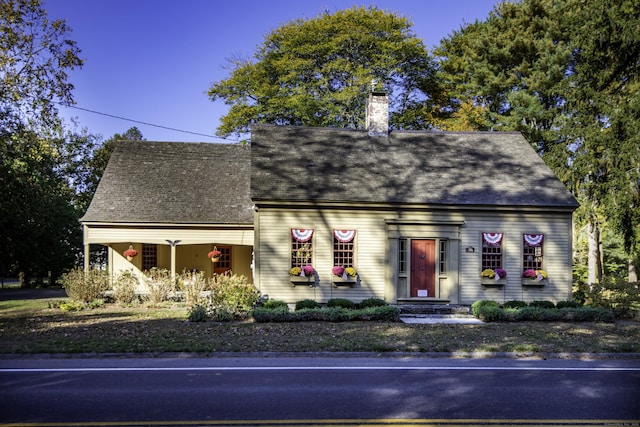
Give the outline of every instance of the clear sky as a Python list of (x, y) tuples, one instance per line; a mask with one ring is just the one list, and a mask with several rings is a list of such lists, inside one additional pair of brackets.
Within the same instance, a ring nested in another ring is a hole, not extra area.
[[(222, 101), (209, 101), (207, 91), (212, 83), (228, 77), (227, 57), (251, 57), (266, 35), (282, 24), (298, 18), (312, 18), (326, 10), (335, 11), (357, 6), (374, 6), (409, 18), (413, 23), (412, 29), (429, 50), (463, 24), (486, 18), (498, 0), (381, 0), (366, 2), (349, 0), (42, 0), (50, 20), (63, 18), (73, 30), (70, 36), (78, 45), (85, 63), (82, 69), (73, 71), (70, 75), (77, 107), (141, 122), (212, 136), (228, 108)], [(225, 142), (218, 138), (175, 131), (123, 120), (77, 109), (61, 108), (61, 113), (69, 125), (71, 117), (77, 119), (78, 126), (106, 139), (135, 125), (147, 140), (205, 142)]]

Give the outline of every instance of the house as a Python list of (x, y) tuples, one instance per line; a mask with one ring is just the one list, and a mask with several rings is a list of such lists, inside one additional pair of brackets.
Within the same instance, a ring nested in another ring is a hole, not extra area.
[[(153, 267), (170, 270), (173, 275), (185, 271), (200, 270), (209, 276), (214, 272), (233, 271), (251, 278), (253, 243), (253, 205), (249, 197), (250, 159), (250, 147), (243, 145), (197, 143), (130, 141), (118, 141), (116, 145), (88, 210), (81, 219), (84, 237), (85, 269), (89, 268), (89, 244), (100, 244), (107, 247), (109, 271), (114, 279), (123, 270), (131, 270), (139, 275)], [(213, 264), (206, 255), (215, 248), (221, 252), (221, 259)], [(127, 260), (124, 253), (130, 247), (138, 253), (131, 261)]]
[[(235, 145), (129, 142), (118, 145), (83, 222), (86, 242), (109, 245), (113, 270), (129, 266), (121, 254), (130, 244), (142, 250), (142, 259), (133, 262), (138, 269), (144, 269), (144, 247), (154, 244), (158, 249), (157, 263), (170, 261), (173, 270), (197, 268), (209, 273), (213, 268), (204, 254), (213, 247), (229, 247), (230, 268), (251, 277), (262, 293), (291, 303), (308, 297), (324, 303), (333, 297), (358, 301), (374, 296), (390, 303), (421, 301), (470, 304), (479, 299), (508, 300), (568, 300), (571, 295), (572, 214), (579, 204), (519, 133), (474, 132), (469, 133), (388, 131), (387, 95), (376, 92), (370, 96), (367, 114), (367, 130), (253, 125), (251, 147)], [(480, 277), (484, 270), (500, 271), (496, 278)], [(252, 250), (254, 258), (254, 275), (249, 274)]]

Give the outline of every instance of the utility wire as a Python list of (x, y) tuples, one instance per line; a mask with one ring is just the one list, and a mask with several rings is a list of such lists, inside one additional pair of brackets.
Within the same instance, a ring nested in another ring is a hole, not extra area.
[(234, 142), (238, 142), (238, 140), (201, 133), (179, 129), (150, 123), (114, 115), (93, 110), (76, 106), (70, 105), (66, 105), (67, 108), (71, 108), (100, 115), (136, 123), (168, 130), (206, 137), (232, 141)]

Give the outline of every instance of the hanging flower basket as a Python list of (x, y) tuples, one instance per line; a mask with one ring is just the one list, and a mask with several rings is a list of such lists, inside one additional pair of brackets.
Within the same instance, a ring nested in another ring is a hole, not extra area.
[(219, 261), (222, 254), (221, 251), (217, 250), (217, 247), (214, 246), (214, 249), (208, 253), (208, 258), (210, 258), (213, 263), (214, 261), (214, 263)]
[(138, 252), (134, 249), (132, 245), (130, 245), (128, 249), (123, 252), (123, 254), (126, 258), (128, 261), (132, 261), (135, 256), (137, 256)]

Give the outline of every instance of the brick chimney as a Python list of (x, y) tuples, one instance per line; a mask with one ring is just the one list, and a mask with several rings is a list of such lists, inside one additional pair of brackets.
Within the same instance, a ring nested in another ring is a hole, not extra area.
[(388, 96), (386, 92), (380, 91), (372, 91), (369, 95), (366, 108), (366, 127), (370, 136), (388, 136), (389, 121), (388, 102)]

